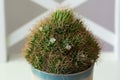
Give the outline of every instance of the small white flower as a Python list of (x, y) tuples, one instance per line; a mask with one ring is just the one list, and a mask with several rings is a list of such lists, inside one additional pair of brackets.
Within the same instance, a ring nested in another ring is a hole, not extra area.
[(50, 38), (50, 42), (53, 43), (57, 40), (54, 38)]
[(39, 30), (42, 31), (43, 29), (44, 28), (40, 27)]
[(68, 50), (72, 49), (71, 48), (71, 45), (67, 44), (65, 48)]

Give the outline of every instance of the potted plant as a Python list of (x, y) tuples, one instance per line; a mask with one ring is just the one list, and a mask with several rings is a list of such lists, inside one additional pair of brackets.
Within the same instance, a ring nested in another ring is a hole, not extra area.
[(100, 47), (97, 41), (91, 32), (85, 28), (85, 25), (84, 25), (82, 20), (75, 17), (74, 16), (73, 11), (69, 9), (59, 9), (55, 11), (50, 15), (37, 23), (33, 28), (29, 34), (27, 38), (25, 46), (23, 50), (23, 53), (26, 59), (32, 66), (32, 71), (34, 76), (34, 80), (92, 80), (92, 76), (94, 64), (97, 60), (99, 56), (100, 51)]

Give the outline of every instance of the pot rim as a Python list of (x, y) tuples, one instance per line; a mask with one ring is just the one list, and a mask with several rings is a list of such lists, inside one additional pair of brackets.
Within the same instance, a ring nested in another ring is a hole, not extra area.
[(93, 63), (90, 67), (83, 71), (75, 73), (69, 74), (60, 74), (50, 73), (36, 69), (32, 66), (32, 70), (33, 69), (38, 72), (43, 73), (48, 75), (61, 76), (74, 76), (75, 75), (82, 74), (89, 71), (90, 70), (94, 67), (94, 65)]

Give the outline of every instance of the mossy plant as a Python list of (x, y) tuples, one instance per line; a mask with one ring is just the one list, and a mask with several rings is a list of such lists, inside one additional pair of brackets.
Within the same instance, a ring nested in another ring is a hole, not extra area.
[(99, 56), (100, 51), (100, 47), (97, 41), (94, 36), (93, 36), (89, 30), (87, 30), (82, 20), (75, 17), (74, 16), (73, 11), (69, 9), (60, 9), (53, 12), (53, 13), (44, 19), (38, 22), (33, 28), (29, 34), (26, 41), (25, 48), (23, 49), (23, 53), (28, 62), (35, 68), (39, 70), (44, 71), (49, 73), (62, 74), (70, 74), (79, 72), (83, 71), (87, 69), (96, 62)]

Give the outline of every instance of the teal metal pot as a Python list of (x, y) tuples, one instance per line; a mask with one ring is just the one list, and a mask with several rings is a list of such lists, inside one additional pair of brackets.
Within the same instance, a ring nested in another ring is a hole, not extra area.
[(36, 69), (32, 67), (33, 79), (34, 80), (94, 80), (92, 79), (93, 77), (93, 69), (94, 65), (92, 66), (86, 70), (78, 73), (70, 74), (59, 74), (47, 73)]

